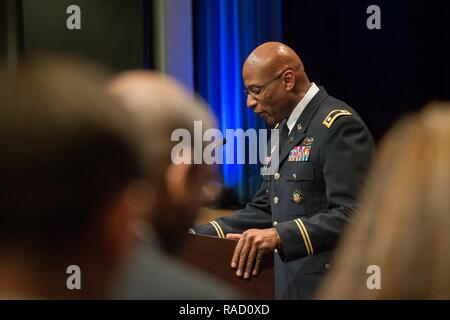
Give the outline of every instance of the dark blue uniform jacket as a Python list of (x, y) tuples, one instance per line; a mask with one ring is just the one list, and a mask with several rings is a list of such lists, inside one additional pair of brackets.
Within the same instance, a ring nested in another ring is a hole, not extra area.
[[(282, 243), (275, 253), (275, 290), (277, 299), (304, 299), (311, 298), (326, 270), (333, 266), (330, 262), (333, 251), (346, 224), (350, 221), (363, 185), (374, 149), (373, 139), (366, 125), (356, 112), (345, 103), (332, 97), (321, 87), (319, 92), (312, 99), (301, 114), (284, 145), (280, 146), (279, 170), (275, 174), (266, 176), (259, 190), (245, 208), (236, 212), (230, 216), (220, 218), (210, 223), (193, 228), (196, 233), (224, 237), (229, 233), (241, 233), (248, 229), (275, 227), (281, 237)], [(278, 126), (281, 132), (286, 125), (286, 119)]]

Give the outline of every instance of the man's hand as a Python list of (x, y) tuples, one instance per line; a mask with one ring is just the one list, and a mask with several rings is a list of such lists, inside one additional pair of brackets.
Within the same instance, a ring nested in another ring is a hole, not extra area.
[(250, 229), (241, 234), (227, 234), (227, 239), (235, 240), (239, 240), (234, 252), (231, 264), (231, 268), (237, 268), (236, 275), (240, 277), (243, 275), (246, 280), (251, 275), (255, 276), (258, 274), (263, 255), (272, 251), (282, 243), (278, 233), (275, 228), (270, 228), (268, 229)]

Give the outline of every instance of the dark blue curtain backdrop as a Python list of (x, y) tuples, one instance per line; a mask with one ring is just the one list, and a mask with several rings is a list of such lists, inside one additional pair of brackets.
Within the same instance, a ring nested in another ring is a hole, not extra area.
[[(211, 106), (218, 122), (220, 130), (225, 134), (226, 129), (266, 128), (264, 122), (255, 115), (246, 106), (246, 98), (243, 94), (243, 85), (241, 75), (242, 64), (247, 56), (255, 47), (264, 42), (282, 39), (281, 0), (194, 0), (195, 42), (195, 73), (196, 90)], [(260, 165), (223, 164), (222, 170), (225, 186), (236, 190), (238, 198), (243, 201), (248, 200), (256, 190), (261, 180), (259, 173)], [(227, 141), (228, 145), (235, 141)]]

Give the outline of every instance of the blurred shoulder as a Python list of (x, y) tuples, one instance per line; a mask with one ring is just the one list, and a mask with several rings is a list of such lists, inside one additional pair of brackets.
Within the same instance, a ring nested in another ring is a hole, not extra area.
[(236, 293), (226, 286), (207, 275), (183, 263), (168, 256), (160, 251), (156, 248), (149, 246), (143, 246), (132, 255), (122, 273), (115, 294), (121, 299), (197, 299), (202, 300), (207, 299), (211, 300), (234, 299), (237, 297)]

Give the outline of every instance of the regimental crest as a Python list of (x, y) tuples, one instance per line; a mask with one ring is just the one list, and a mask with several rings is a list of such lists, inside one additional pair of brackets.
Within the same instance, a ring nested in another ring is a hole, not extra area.
[(302, 145), (308, 146), (311, 146), (314, 140), (312, 137), (307, 137), (303, 140)]
[(297, 204), (301, 204), (303, 201), (303, 194), (299, 191), (294, 191), (292, 195), (292, 200)]

